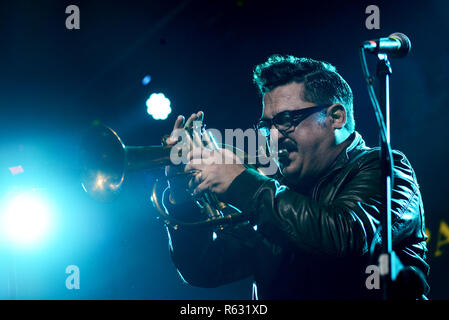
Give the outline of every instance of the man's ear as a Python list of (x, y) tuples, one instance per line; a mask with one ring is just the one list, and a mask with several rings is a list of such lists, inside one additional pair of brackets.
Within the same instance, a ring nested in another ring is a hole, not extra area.
[(344, 107), (340, 104), (338, 103), (329, 107), (328, 112), (329, 115), (331, 119), (332, 127), (335, 129), (342, 129), (345, 124), (347, 119), (346, 116), (346, 111)]

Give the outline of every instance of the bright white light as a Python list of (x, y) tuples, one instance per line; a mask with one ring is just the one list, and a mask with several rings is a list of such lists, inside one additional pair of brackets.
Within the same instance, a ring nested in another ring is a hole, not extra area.
[(170, 101), (163, 93), (154, 93), (150, 95), (146, 102), (147, 110), (147, 111), (154, 119), (158, 120), (162, 120), (166, 119), (171, 112)]
[(36, 194), (20, 194), (11, 199), (7, 204), (2, 213), (1, 218), (1, 232), (6, 241), (22, 246), (26, 246), (33, 245), (42, 240), (49, 230), (50, 224), (50, 216), (49, 209), (42, 199), (40, 199)]

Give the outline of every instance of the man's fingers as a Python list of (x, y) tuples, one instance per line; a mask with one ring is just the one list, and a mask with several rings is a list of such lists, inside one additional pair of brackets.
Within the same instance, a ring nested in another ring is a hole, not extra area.
[(202, 138), (204, 143), (205, 147), (209, 148), (213, 150), (216, 150), (218, 148), (214, 142), (212, 141), (211, 137), (211, 133), (206, 130), (204, 130)]
[(202, 150), (199, 148), (195, 148), (190, 151), (189, 151), (187, 155), (187, 158), (190, 162), (192, 159), (196, 159), (201, 158), (202, 154)]
[(198, 111), (197, 114), (197, 119), (199, 122), (200, 120), (202, 124), (203, 123), (204, 115), (205, 114), (201, 111)]
[(166, 144), (170, 146), (175, 145), (178, 141), (178, 140), (174, 135), (175, 131), (180, 129), (183, 128), (185, 117), (181, 115), (179, 115), (176, 120), (172, 131), (170, 135), (165, 141)]
[(187, 120), (185, 123), (184, 127), (185, 129), (189, 129), (192, 128), (194, 120), (195, 121), (200, 121), (202, 125), (202, 123), (204, 118), (204, 113), (201, 111), (196, 112), (198, 113), (193, 113)]
[(197, 164), (190, 162), (185, 166), (184, 171), (186, 173), (191, 173), (193, 171), (201, 171), (202, 167), (202, 165), (201, 164)]
[(194, 191), (194, 194), (197, 195), (204, 192), (209, 189), (210, 181), (207, 179), (206, 179), (196, 187)]
[[(214, 151), (204, 147), (200, 148), (194, 148), (190, 151), (189, 151), (187, 155), (187, 159), (190, 161), (194, 159), (205, 159), (205, 160), (211, 157), (213, 157), (213, 153)], [(197, 162), (194, 163), (202, 163), (197, 161)]]
[(169, 146), (174, 146), (180, 141), (181, 135), (183, 143), (187, 144), (192, 144), (192, 138), (189, 134), (185, 134), (179, 131), (184, 129), (191, 130), (193, 126), (193, 121), (201, 121), (202, 122), (204, 115), (203, 111), (199, 111), (199, 112), (191, 114), (191, 115), (186, 121), (184, 116), (180, 115), (177, 118), (174, 123), (173, 130), (170, 135), (166, 140), (165, 138), (165, 144)]
[(174, 134), (177, 130), (184, 129), (188, 129), (192, 128), (194, 120), (195, 121), (203, 121), (204, 113), (201, 111), (192, 114), (186, 121), (184, 116), (183, 115), (179, 115), (175, 121), (170, 137), (168, 137), (165, 141), (166, 144), (170, 146), (175, 145), (178, 141), (178, 136)]
[(187, 120), (184, 125), (184, 128), (187, 129), (191, 128), (193, 123), (193, 122), (197, 120), (197, 114), (193, 113), (195, 114), (191, 114), (191, 115)]
[(193, 189), (202, 182), (205, 177), (202, 176), (203, 172), (198, 172), (193, 175), (193, 176), (190, 180), (188, 184), (189, 188), (192, 189)]
[(179, 115), (175, 122), (173, 129), (174, 130), (182, 128), (184, 125), (185, 117), (183, 115)]

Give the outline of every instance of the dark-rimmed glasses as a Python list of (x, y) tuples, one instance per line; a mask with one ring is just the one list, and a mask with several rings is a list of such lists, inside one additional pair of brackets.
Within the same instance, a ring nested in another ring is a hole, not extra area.
[(298, 110), (288, 111), (284, 111), (277, 114), (271, 119), (262, 119), (257, 123), (255, 127), (263, 136), (267, 137), (270, 135), (270, 131), (273, 126), (280, 132), (285, 136), (292, 128), (298, 126), (300, 122), (301, 122), (314, 113), (315, 113), (329, 107), (331, 105), (319, 105), (315, 106)]

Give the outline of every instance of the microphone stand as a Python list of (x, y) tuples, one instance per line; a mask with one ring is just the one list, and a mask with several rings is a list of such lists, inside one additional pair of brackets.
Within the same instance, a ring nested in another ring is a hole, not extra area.
[[(392, 190), (394, 183), (394, 161), (390, 143), (390, 91), (389, 82), (392, 70), (387, 54), (382, 51), (381, 39), (373, 46), (374, 40), (363, 43), (360, 49), (360, 54), (362, 69), (379, 128), (380, 148), (380, 161), (383, 201), (386, 210), (381, 215), (381, 225), (380, 229), (381, 241), (380, 255), (378, 261), (383, 300), (409, 298), (427, 300), (425, 294), (428, 289), (424, 274), (418, 269), (412, 266), (404, 266), (393, 250), (392, 227)], [(376, 75), (379, 87), (379, 101), (374, 90), (374, 85), (375, 78), (370, 75), (365, 56), (365, 50), (378, 55)], [(399, 51), (390, 50), (393, 57), (404, 57), (410, 50), (411, 45), (408, 37), (403, 34), (396, 33), (389, 36), (402, 44)], [(374, 257), (377, 233), (370, 247), (370, 252)], [(382, 48), (388, 49), (388, 42)]]
[[(380, 110), (375, 107), (375, 112), (381, 112), (384, 116), (385, 121), (383, 126), (380, 126), (380, 154), (381, 176), (383, 187), (383, 200), (386, 210), (382, 216), (381, 227), (381, 240), (382, 238), (381, 254), (379, 258), (379, 265), (381, 280), (382, 296), (385, 301), (390, 297), (389, 290), (393, 280), (393, 276), (392, 272), (395, 268), (396, 260), (391, 256), (394, 254), (392, 248), (391, 211), (391, 203), (393, 179), (393, 168), (394, 164), (393, 159), (390, 141), (390, 93), (389, 82), (392, 70), (387, 54), (378, 54), (378, 58), (376, 75), (379, 82), (379, 104)], [(380, 114), (376, 118), (381, 119)]]
[(393, 282), (403, 267), (401, 262), (392, 249), (391, 201), (392, 196), (393, 176), (393, 168), (394, 164), (390, 142), (390, 94), (389, 81), (392, 70), (387, 54), (379, 53), (378, 58), (376, 75), (378, 80), (379, 88), (379, 101), (376, 97), (373, 86), (374, 78), (370, 76), (366, 63), (364, 48), (362, 47), (360, 53), (361, 53), (362, 67), (368, 86), (368, 91), (373, 105), (376, 118), (379, 128), (380, 152), (381, 176), (382, 183), (383, 201), (386, 210), (381, 216), (381, 236), (382, 242), (381, 249), (381, 253), (379, 257), (379, 268), (381, 284), (382, 297), (385, 301), (393, 296), (391, 290)]

